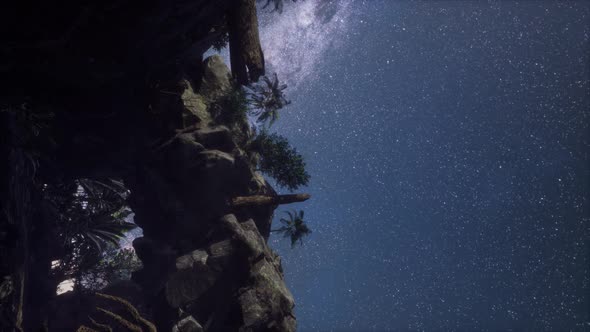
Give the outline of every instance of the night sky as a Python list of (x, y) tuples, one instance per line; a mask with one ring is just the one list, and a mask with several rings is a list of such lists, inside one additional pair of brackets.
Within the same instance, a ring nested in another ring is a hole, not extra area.
[(299, 331), (465, 330), (590, 330), (590, 214), (588, 198), (590, 181), (589, 139), (590, 93), (590, 1), (477, 1), (307, 0), (285, 5), (285, 13), (261, 13), (261, 37), (269, 71), (274, 71), (290, 86), (286, 93), (293, 103), (282, 110), (280, 119), (272, 128), (288, 138), (306, 158), (311, 179), (310, 186), (301, 190), (313, 195), (306, 203), (278, 208), (277, 219), (284, 209), (303, 209), (313, 232), (302, 247), (291, 249), (288, 239), (272, 237), (270, 243), (282, 256), (287, 282), (295, 297)]

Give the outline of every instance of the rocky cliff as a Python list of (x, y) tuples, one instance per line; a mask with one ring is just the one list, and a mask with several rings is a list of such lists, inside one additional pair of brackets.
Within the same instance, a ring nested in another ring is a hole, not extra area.
[(129, 181), (132, 192), (132, 207), (136, 214), (136, 222), (144, 229), (144, 237), (134, 240), (134, 246), (144, 265), (144, 269), (134, 274), (133, 279), (165, 307), (157, 310), (161, 314), (169, 310), (169, 324), (179, 324), (178, 309), (209, 330), (263, 330), (294, 331), (293, 300), (283, 281), (280, 259), (266, 244), (274, 206), (233, 209), (230, 203), (232, 197), (272, 193), (272, 188), (253, 169), (244, 147), (250, 134), (246, 118), (237, 116), (237, 120), (226, 121), (216, 108), (220, 100), (232, 92), (231, 75), (219, 56), (214, 56), (205, 60), (203, 76), (196, 92), (187, 80), (182, 81), (182, 92), (178, 95), (184, 106), (183, 115), (186, 127), (169, 140), (156, 147), (155, 160), (149, 165), (145, 165), (142, 174), (136, 173)]
[[(275, 205), (236, 206), (231, 203), (235, 197), (257, 195), (276, 196), (273, 189), (255, 169), (248, 147), (252, 135), (246, 116), (232, 101), (239, 86), (264, 74), (264, 61), (257, 39), (254, 0), (131, 1), (115, 0), (92, 5), (68, 0), (58, 7), (42, 2), (2, 5), (2, 23), (11, 28), (2, 29), (0, 101), (1, 110), (19, 108), (52, 115), (50, 124), (32, 125), (36, 143), (20, 140), (19, 125), (12, 112), (2, 112), (2, 152), (9, 156), (1, 165), (0, 193), (4, 214), (0, 217), (2, 257), (0, 271), (5, 281), (0, 285), (1, 331), (37, 330), (42, 326), (51, 330), (126, 330), (152, 330), (137, 317), (153, 323), (157, 331), (295, 331), (294, 301), (284, 282), (280, 258), (267, 245)], [(53, 297), (51, 283), (46, 281), (54, 254), (47, 247), (52, 240), (51, 221), (44, 217), (41, 196), (44, 186), (80, 178), (121, 180), (130, 191), (128, 202), (144, 235), (132, 243), (144, 267), (133, 274), (131, 281), (110, 286), (103, 293), (118, 296), (115, 302), (89, 295), (69, 294)], [(214, 56), (202, 61), (202, 54), (219, 35), (219, 27), (228, 24), (233, 58), (240, 63), (232, 67), (234, 76), (220, 57)], [(133, 307), (126, 326), (118, 320), (125, 310), (115, 308), (124, 301)], [(242, 32), (239, 24), (248, 24)]]
[[(183, 124), (171, 137), (153, 144), (144, 157), (145, 162), (123, 178), (131, 191), (130, 204), (135, 214), (135, 221), (143, 230), (143, 236), (134, 240), (133, 245), (144, 267), (133, 274), (132, 282), (114, 289), (114, 293), (126, 299), (129, 289), (140, 289), (135, 305), (146, 309), (144, 315), (162, 331), (295, 331), (294, 301), (284, 282), (280, 258), (266, 244), (275, 205), (233, 208), (231, 201), (235, 196), (274, 195), (274, 191), (254, 169), (246, 148), (251, 132), (245, 114), (227, 115), (235, 111), (222, 102), (237, 89), (227, 68), (220, 56), (213, 56), (204, 60), (201, 79), (180, 78), (174, 94), (166, 94), (159, 107), (172, 103), (172, 97), (181, 105)], [(83, 317), (64, 323), (63, 313), (58, 321), (50, 321), (49, 327), (56, 330), (78, 325), (93, 326), (92, 322)], [(71, 299), (64, 295), (63, 304), (55, 306), (61, 311), (66, 307), (72, 307)], [(80, 310), (78, 303), (72, 310)]]

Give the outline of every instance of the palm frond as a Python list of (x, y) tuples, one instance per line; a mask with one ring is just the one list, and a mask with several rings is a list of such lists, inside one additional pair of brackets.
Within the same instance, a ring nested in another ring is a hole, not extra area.
[[(295, 220), (294, 219), (294, 214), (290, 211), (285, 211), (288, 215), (291, 221)], [(292, 212), (296, 213), (295, 211)]]
[(286, 218), (280, 218), (279, 220), (284, 226), (272, 231), (277, 232), (282, 234), (284, 238), (290, 237), (292, 248), (298, 242), (303, 246), (303, 237), (308, 235), (312, 233), (308, 226), (306, 224), (303, 218), (304, 214), (303, 210), (298, 211), (295, 210), (291, 211), (283, 211), (288, 215), (288, 219)]
[(279, 110), (291, 103), (285, 97), (283, 90), (287, 88), (287, 84), (281, 84), (276, 73), (274, 73), (271, 77), (263, 75), (262, 82), (249, 88), (249, 100), (253, 108), (249, 113), (257, 117), (257, 122), (266, 124), (267, 122), (270, 127), (279, 117)]
[(85, 236), (92, 241), (96, 248), (97, 248), (99, 252), (102, 252), (103, 250), (102, 244), (104, 243), (100, 238), (95, 236), (91, 233), (89, 233), (85, 234)]

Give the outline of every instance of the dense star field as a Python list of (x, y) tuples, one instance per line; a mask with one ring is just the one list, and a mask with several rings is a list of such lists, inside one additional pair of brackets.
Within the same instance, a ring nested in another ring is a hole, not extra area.
[(418, 330), (590, 330), (590, 264), (588, 191), (590, 164), (588, 156), (590, 93), (590, 1), (330, 1), (308, 0), (286, 4), (283, 14), (261, 13), (261, 37), (269, 68), (291, 86), (287, 91), (293, 103), (284, 109), (273, 129), (286, 136), (305, 155), (312, 178), (308, 191), (313, 199), (293, 207), (304, 209), (313, 232), (303, 246), (291, 250), (287, 240), (272, 236), (271, 243), (283, 257), (287, 281), (296, 298), (299, 331)]

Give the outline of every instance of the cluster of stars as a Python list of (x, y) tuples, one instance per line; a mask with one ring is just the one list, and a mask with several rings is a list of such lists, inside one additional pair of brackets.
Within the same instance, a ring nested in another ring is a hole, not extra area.
[(582, 1), (556, 2), (487, 2), (331, 1), (332, 7), (321, 7), (318, 1), (307, 0), (291, 7), (315, 18), (301, 27), (294, 12), (261, 24), (263, 42), (273, 68), (295, 86), (289, 97), (293, 100), (273, 129), (286, 136), (305, 155), (312, 178), (308, 190), (313, 199), (294, 207), (304, 209), (313, 233), (302, 247), (291, 250), (288, 243), (273, 237), (270, 242), (282, 255), (288, 284), (294, 294), (300, 331), (431, 330), (578, 330), (590, 327), (589, 189), (590, 175), (588, 154), (590, 95), (590, 3)]

